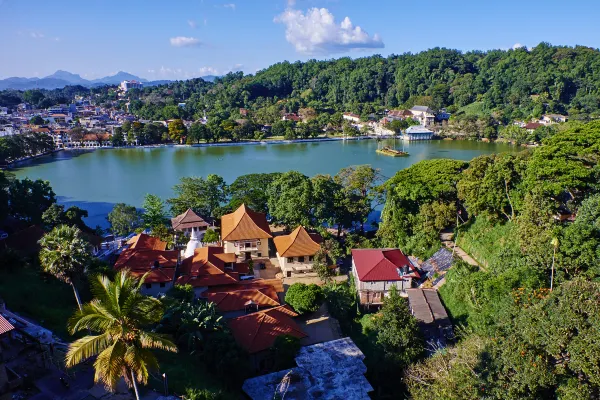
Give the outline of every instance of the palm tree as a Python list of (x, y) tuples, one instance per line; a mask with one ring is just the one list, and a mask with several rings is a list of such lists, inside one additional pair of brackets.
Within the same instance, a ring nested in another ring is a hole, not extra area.
[(50, 232), (44, 235), (39, 242), (41, 248), (39, 256), (40, 262), (44, 271), (51, 274), (60, 280), (72, 286), (77, 303), (80, 310), (82, 309), (82, 303), (76, 285), (76, 283), (81, 277), (84, 274), (90, 258), (89, 244), (82, 238), (80, 229), (75, 226), (59, 225)]
[(158, 369), (158, 361), (149, 349), (156, 349), (177, 352), (177, 348), (166, 336), (145, 330), (144, 327), (158, 323), (163, 316), (163, 305), (159, 300), (144, 295), (140, 292), (145, 276), (138, 280), (129, 275), (128, 271), (124, 270), (117, 273), (113, 282), (105, 276), (97, 276), (92, 282), (93, 300), (87, 304), (69, 320), (68, 327), (71, 334), (89, 329), (100, 334), (86, 336), (70, 344), (66, 357), (66, 367), (71, 367), (93, 356), (97, 356), (94, 366), (95, 370), (95, 381), (104, 383), (107, 388), (114, 390), (121, 377), (134, 389), (136, 397), (139, 400), (138, 383), (147, 384), (150, 369)]

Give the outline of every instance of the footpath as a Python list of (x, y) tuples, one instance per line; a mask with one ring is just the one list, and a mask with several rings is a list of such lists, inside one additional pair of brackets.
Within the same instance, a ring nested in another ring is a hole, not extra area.
[[(486, 270), (478, 262), (465, 251), (457, 245), (453, 240), (453, 232), (442, 232), (440, 235), (440, 239), (443, 245), (450, 250), (464, 261), (469, 264), (477, 267), (483, 270)], [(439, 288), (445, 284), (445, 277), (444, 277), (435, 284), (434, 288), (439, 290)]]

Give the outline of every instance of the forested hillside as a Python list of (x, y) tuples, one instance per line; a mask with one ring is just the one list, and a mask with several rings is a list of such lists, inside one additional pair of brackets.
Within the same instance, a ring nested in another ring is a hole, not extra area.
[[(439, 108), (446, 107), (452, 112), (462, 111), (463, 107), (474, 105), (478, 113), (491, 113), (505, 120), (525, 117), (549, 112), (585, 116), (598, 113), (600, 104), (600, 51), (585, 47), (561, 47), (542, 43), (532, 49), (501, 50), (466, 52), (436, 48), (416, 54), (393, 55), (386, 58), (375, 56), (356, 59), (344, 58), (329, 61), (285, 62), (276, 64), (253, 75), (244, 76), (240, 72), (228, 75), (209, 84), (197, 79), (143, 90), (139, 101), (132, 104), (134, 111), (147, 118), (168, 117), (200, 117), (204, 108), (225, 118), (242, 106), (254, 110), (259, 120), (270, 123), (282, 108), (292, 113), (307, 106), (318, 111), (351, 111), (365, 115), (380, 107), (393, 108), (418, 104)], [(171, 109), (177, 115), (165, 114), (165, 107), (182, 100), (187, 101), (183, 116)]]
[[(532, 49), (520, 48), (512, 50), (475, 51), (466, 53), (456, 50), (437, 48), (414, 54), (393, 55), (388, 57), (374, 56), (355, 59), (345, 58), (324, 61), (310, 60), (306, 62), (281, 62), (251, 75), (244, 76), (241, 72), (231, 73), (212, 82), (195, 79), (131, 91), (129, 110), (145, 119), (157, 120), (174, 118), (199, 119), (206, 113), (221, 119), (238, 118), (240, 106), (249, 109), (258, 123), (272, 123), (280, 118), (282, 111), (297, 112), (303, 108), (315, 113), (349, 111), (364, 115), (383, 108), (409, 107), (416, 104), (427, 105), (435, 109), (444, 107), (456, 115), (492, 116), (500, 122), (539, 116), (544, 113), (559, 113), (582, 119), (598, 115), (600, 111), (600, 50), (586, 47), (564, 47), (542, 43)], [(42, 107), (91, 90), (80, 87), (67, 88), (54, 91), (5, 91), (0, 93), (0, 105), (14, 105), (22, 98)], [(100, 102), (116, 99), (115, 93), (103, 88), (96, 88), (91, 91)], [(179, 102), (186, 102), (185, 107), (178, 107)]]
[(400, 171), (386, 183), (387, 198), (378, 235), (381, 245), (401, 248), (408, 253), (426, 256), (439, 248), (438, 233), (444, 229), (454, 229), (460, 244), (479, 260), (481, 268), (459, 263), (449, 270), (440, 293), (457, 329), (459, 340), (457, 345), (409, 368), (404, 376), (414, 399), (513, 399), (597, 399), (600, 394), (600, 346), (600, 322), (598, 318), (600, 295), (600, 121), (585, 124), (568, 124), (569, 128), (546, 139), (541, 147), (518, 153), (479, 156), (468, 163), (451, 160), (427, 160)]

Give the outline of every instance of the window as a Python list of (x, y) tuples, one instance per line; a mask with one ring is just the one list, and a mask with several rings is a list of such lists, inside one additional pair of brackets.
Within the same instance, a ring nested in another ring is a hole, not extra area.
[(161, 282), (160, 285), (161, 288), (164, 288), (165, 287), (165, 283), (163, 282)]
[(288, 257), (287, 260), (287, 262), (292, 263), (294, 261), (293, 257)]
[(305, 258), (304, 256), (300, 256), (299, 258), (298, 256), (298, 261), (300, 262), (304, 262)]
[(151, 289), (152, 284), (150, 283), (146, 283), (145, 285), (146, 289)]
[(261, 251), (260, 253), (259, 251), (257, 254), (257, 257), (261, 257), (262, 255)]
[(314, 256), (309, 256), (308, 262), (309, 261), (311, 262), (314, 261)]

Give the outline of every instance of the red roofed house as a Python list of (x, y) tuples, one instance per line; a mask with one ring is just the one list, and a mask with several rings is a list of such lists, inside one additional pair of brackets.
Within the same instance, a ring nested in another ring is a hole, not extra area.
[(225, 253), (223, 247), (213, 246), (208, 246), (195, 249), (193, 256), (186, 258), (181, 262), (179, 274), (176, 284), (181, 285), (189, 284), (193, 287), (196, 295), (197, 296), (211, 287), (236, 284), (240, 281), (240, 276), (246, 275), (249, 271), (247, 263), (238, 263), (236, 255), (232, 253)]
[(264, 280), (243, 281), (230, 285), (223, 285), (210, 287), (200, 294), (202, 297), (211, 302), (215, 303), (216, 307), (227, 318), (236, 317), (264, 309), (281, 306), (281, 302), (280, 295), (283, 296), (284, 289), (281, 280), (277, 279)]
[(158, 239), (142, 233), (131, 239), (128, 243), (130, 246), (121, 252), (114, 266), (115, 270), (129, 269), (132, 275), (137, 278), (141, 278), (144, 274), (149, 273), (146, 277), (142, 292), (147, 295), (156, 296), (161, 293), (164, 293), (172, 287), (178, 262), (178, 250), (166, 250), (166, 243)]
[(537, 122), (533, 122), (526, 124), (524, 127), (524, 129), (529, 130), (527, 131), (532, 132), (537, 129), (545, 125), (542, 124)]
[(229, 320), (229, 326), (237, 343), (253, 355), (262, 352), (271, 348), (278, 336), (289, 335), (301, 339), (308, 336), (300, 328), (293, 319), (297, 314), (287, 306), (282, 306), (250, 314)]
[(320, 250), (320, 245), (324, 239), (318, 234), (311, 234), (306, 231), (304, 227), (298, 226), (291, 234), (278, 236), (273, 239), (277, 252), (277, 257), (284, 276), (290, 277), (294, 274), (301, 274), (311, 272), (313, 268), (315, 254)]
[(243, 203), (236, 211), (230, 214), (223, 215), (221, 218), (221, 239), (226, 253), (234, 253), (239, 256), (242, 256), (246, 260), (256, 257), (260, 258), (264, 257), (268, 257), (269, 252), (268, 239), (272, 237), (270, 229), (265, 214), (252, 211)]
[(361, 304), (368, 305), (381, 305), (385, 296), (392, 287), (396, 287), (400, 294), (405, 294), (405, 290), (412, 287), (412, 278), (419, 278), (420, 276), (416, 269), (405, 254), (400, 249), (352, 249), (352, 271), (357, 289), (359, 293)]

